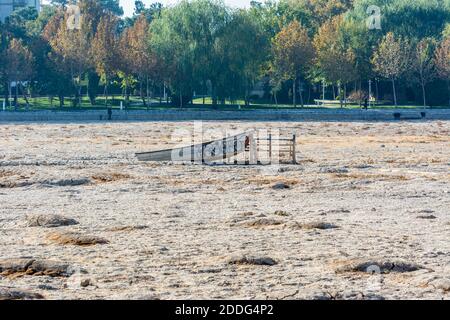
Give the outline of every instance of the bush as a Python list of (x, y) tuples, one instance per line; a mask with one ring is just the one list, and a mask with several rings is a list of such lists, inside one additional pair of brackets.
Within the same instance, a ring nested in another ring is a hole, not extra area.
[(349, 95), (348, 100), (351, 102), (359, 102), (357, 103), (364, 101), (365, 99), (369, 99), (369, 96), (367, 92), (363, 90), (357, 90), (355, 91), (354, 91)]

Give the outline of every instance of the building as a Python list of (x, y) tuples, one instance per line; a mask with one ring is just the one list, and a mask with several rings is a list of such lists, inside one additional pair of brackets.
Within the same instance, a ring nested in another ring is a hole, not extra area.
[(40, 8), (40, 0), (0, 0), (0, 21), (2, 22), (15, 10), (19, 8), (28, 7), (28, 6), (35, 7), (39, 12)]

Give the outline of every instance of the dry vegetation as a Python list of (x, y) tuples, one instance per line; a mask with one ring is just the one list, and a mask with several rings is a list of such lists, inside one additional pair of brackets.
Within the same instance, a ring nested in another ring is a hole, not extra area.
[[(249, 123), (207, 122), (203, 127), (244, 131), (250, 128), (281, 128), (298, 133), (299, 165), (261, 166), (204, 166), (137, 162), (133, 153), (173, 146), (170, 133), (177, 128), (191, 129), (191, 123), (148, 123), (12, 125), (0, 125), (2, 140), (0, 151), (0, 299), (116, 298), (135, 299), (225, 298), (264, 299), (269, 298), (344, 299), (449, 298), (450, 286), (450, 173), (450, 122), (358, 123)], [(370, 273), (378, 268), (382, 274)]]

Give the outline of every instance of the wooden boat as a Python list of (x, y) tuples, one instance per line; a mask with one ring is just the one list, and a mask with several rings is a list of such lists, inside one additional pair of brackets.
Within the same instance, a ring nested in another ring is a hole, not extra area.
[(252, 134), (246, 133), (241, 134), (200, 144), (183, 147), (150, 152), (136, 153), (136, 156), (139, 161), (159, 161), (163, 162), (167, 161), (180, 162), (211, 162), (220, 160), (235, 156), (245, 151), (250, 146), (250, 142), (252, 138)]

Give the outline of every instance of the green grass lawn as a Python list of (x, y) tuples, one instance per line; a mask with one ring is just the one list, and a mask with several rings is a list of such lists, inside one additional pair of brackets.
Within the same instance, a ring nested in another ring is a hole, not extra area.
[[(81, 105), (74, 108), (72, 102), (72, 98), (66, 98), (64, 107), (60, 109), (58, 98), (54, 98), (53, 103), (49, 97), (41, 97), (37, 98), (29, 98), (30, 107), (27, 110), (24, 98), (19, 98), (19, 107), (17, 111), (49, 110), (62, 111), (101, 110), (106, 109), (105, 97), (97, 97), (95, 106), (91, 105), (88, 97), (83, 97)], [(283, 110), (301, 110), (301, 107), (294, 108), (293, 105), (284, 104), (276, 105), (268, 103), (251, 103), (250, 106), (245, 106), (245, 102), (241, 100), (231, 102), (227, 100), (225, 104), (221, 104), (214, 107), (211, 98), (205, 98), (206, 105), (203, 105), (203, 98), (193, 99), (193, 103), (184, 107), (184, 109), (201, 110), (262, 110), (266, 109)], [(178, 109), (180, 108), (164, 103), (160, 104), (159, 99), (153, 99), (150, 106), (146, 108), (139, 97), (134, 96), (130, 98), (130, 105), (127, 110), (147, 110)], [(392, 105), (381, 105), (370, 109), (384, 110), (395, 109), (423, 109), (423, 106), (403, 105), (396, 107)], [(121, 101), (125, 105), (125, 99), (117, 95), (114, 99), (108, 98), (108, 106), (119, 110)], [(312, 110), (329, 109), (341, 109), (339, 105), (322, 106), (308, 105), (304, 109)], [(359, 105), (347, 105), (344, 109), (360, 109)], [(433, 107), (433, 109), (448, 109), (449, 107), (441, 106), (443, 107)], [(10, 107), (5, 108), (10, 111), (15, 110), (14, 106)], [(0, 99), (0, 110), (4, 100)]]

